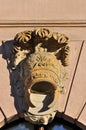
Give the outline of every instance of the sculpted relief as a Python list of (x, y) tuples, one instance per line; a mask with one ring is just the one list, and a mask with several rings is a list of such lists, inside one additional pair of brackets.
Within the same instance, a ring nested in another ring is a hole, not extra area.
[[(17, 34), (16, 35), (14, 39), (15, 43), (14, 41), (13, 55), (14, 54), (13, 60), (14, 59), (16, 60), (12, 62), (14, 62), (14, 66), (18, 65), (19, 63), (20, 62), (28, 56), (26, 55), (28, 55), (35, 52), (35, 49), (41, 49), (41, 50), (46, 49), (44, 50), (55, 54), (58, 60), (61, 60), (61, 62), (63, 66), (67, 66), (68, 64), (69, 48), (69, 38), (63, 34), (57, 33), (51, 33), (48, 29), (42, 28), (38, 28), (40, 29), (37, 29), (33, 31), (27, 31), (21, 32)], [(41, 43), (41, 47), (41, 48), (40, 47), (40, 46), (36, 47), (39, 43)]]
[(31, 31), (26, 31), (18, 33), (15, 37), (14, 40), (12, 51), (11, 61), (12, 67), (11, 66), (12, 72), (15, 77), (13, 80), (17, 80), (15, 82), (15, 87), (16, 93), (18, 97), (18, 103), (20, 103), (20, 108), (22, 108), (22, 109), (18, 111), (27, 120), (34, 124), (42, 124), (46, 125), (47, 124), (53, 120), (58, 109), (58, 102), (59, 94), (64, 93), (64, 86), (63, 82), (65, 78), (66, 73), (64, 69), (68, 64), (69, 54), (70, 49), (69, 44), (69, 39), (66, 35), (58, 33), (53, 32), (53, 33), (49, 30), (45, 28), (41, 28)]

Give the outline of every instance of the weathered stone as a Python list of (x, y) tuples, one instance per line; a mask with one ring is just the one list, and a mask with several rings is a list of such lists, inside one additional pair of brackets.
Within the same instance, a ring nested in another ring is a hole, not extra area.
[[(35, 124), (43, 124), (45, 125), (52, 121), (58, 109), (58, 101), (59, 95), (60, 93), (64, 93), (64, 88), (63, 81), (65, 77), (66, 74), (63, 67), (67, 65), (67, 59), (69, 55), (69, 38), (64, 35), (57, 33), (52, 33), (47, 29), (45, 28), (41, 29), (38, 29), (31, 32), (29, 31), (25, 31), (17, 34), (15, 38), (15, 43), (14, 41), (13, 49), (12, 64), (14, 65), (12, 68), (14, 77), (15, 75), (14, 82), (17, 96), (18, 96), (19, 109), (18, 110), (19, 113), (24, 113), (24, 118), (29, 121)], [(53, 52), (51, 46), (49, 49), (49, 44), (53, 46)], [(24, 104), (26, 104), (26, 108), (25, 106)]]

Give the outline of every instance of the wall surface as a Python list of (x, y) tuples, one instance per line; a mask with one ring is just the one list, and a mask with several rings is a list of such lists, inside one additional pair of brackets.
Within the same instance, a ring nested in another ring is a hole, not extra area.
[[(2, 51), (2, 41), (6, 41), (13, 40), (14, 36), (19, 32), (26, 30), (32, 30), (35, 28), (41, 27), (45, 27), (49, 29), (49, 30), (53, 32), (57, 32), (65, 34), (70, 38), (70, 46), (71, 50), (70, 57), (69, 65), (66, 69), (68, 73), (68, 79), (65, 84), (66, 88), (66, 94), (62, 95), (60, 95), (58, 110), (60, 112), (60, 116), (66, 120), (70, 122), (75, 123), (79, 126), (84, 130), (85, 130), (86, 120), (86, 74), (85, 70), (86, 66), (86, 17), (86, 0), (58, 0), (60, 1), (54, 0), (32, 0), (13, 0), (15, 1), (9, 0), (0, 0), (0, 126), (1, 128), (4, 124), (17, 119), (19, 118), (16, 109), (14, 105), (14, 99), (11, 93), (10, 77), (9, 72), (7, 68), (7, 62), (5, 58), (3, 58)], [(8, 53), (8, 48), (4, 48), (7, 50), (3, 53)]]
[(0, 0), (0, 19), (3, 20), (85, 20), (86, 18), (85, 11), (86, 13), (86, 2), (85, 0), (81, 1), (83, 0), (75, 0), (77, 1), (73, 0), (72, 1), (70, 0), (52, 0), (54, 1), (50, 0), (36, 0), (38, 1), (34, 0), (33, 1), (31, 0), (14, 0), (16, 1), (8, 0)]

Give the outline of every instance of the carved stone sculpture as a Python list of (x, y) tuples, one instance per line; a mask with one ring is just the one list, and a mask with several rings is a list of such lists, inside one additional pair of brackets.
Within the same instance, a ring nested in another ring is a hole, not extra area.
[(16, 87), (22, 88), (25, 102), (27, 107), (24, 109), (23, 116), (25, 119), (35, 124), (43, 124), (45, 125), (52, 121), (58, 109), (58, 102), (59, 94), (64, 92), (64, 88), (63, 81), (65, 77), (66, 73), (65, 74), (64, 66), (68, 66), (68, 60), (70, 47), (69, 46), (69, 41), (68, 37), (63, 34), (55, 33), (50, 32), (48, 29), (44, 28), (40, 28), (33, 31), (27, 31), (21, 32), (16, 35), (14, 39), (13, 51), (12, 60), (12, 70), (14, 70), (18, 71), (18, 78), (19, 82), (17, 82)]

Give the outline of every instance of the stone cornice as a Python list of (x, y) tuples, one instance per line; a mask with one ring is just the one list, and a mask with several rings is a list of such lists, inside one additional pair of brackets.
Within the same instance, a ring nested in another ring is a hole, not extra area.
[(86, 27), (86, 20), (0, 20), (0, 27), (45, 27), (43, 26), (52, 27)]

